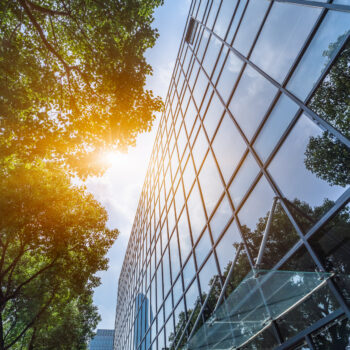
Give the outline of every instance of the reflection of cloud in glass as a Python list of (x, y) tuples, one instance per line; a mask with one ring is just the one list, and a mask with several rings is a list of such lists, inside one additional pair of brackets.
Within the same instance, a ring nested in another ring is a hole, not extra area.
[(329, 44), (337, 42), (338, 37), (350, 31), (349, 28), (350, 14), (343, 12), (331, 11), (328, 12), (315, 36), (293, 75), (287, 87), (301, 99), (304, 100), (307, 95), (316, 82), (323, 70), (325, 66), (331, 58), (323, 53), (329, 48)]
[(345, 190), (339, 186), (330, 186), (327, 182), (316, 177), (313, 173), (306, 169), (304, 162), (305, 156), (305, 151), (310, 138), (320, 135), (322, 131), (318, 126), (303, 115), (302, 115), (270, 165), (268, 169), (285, 196), (291, 201), (297, 198), (308, 203), (309, 205), (314, 206), (321, 205), (325, 198), (336, 200)]
[(277, 90), (270, 82), (248, 65), (245, 70), (240, 81), (231, 101), (229, 107), (231, 111), (249, 140), (252, 137), (268, 108)]
[(252, 54), (252, 61), (265, 71), (275, 79), (281, 82), (287, 73), (297, 54), (304, 42), (319, 14), (321, 9), (309, 7), (297, 6), (290, 4), (283, 4), (275, 3), (272, 7), (257, 43)]
[(188, 210), (191, 223), (191, 224), (192, 235), (195, 242), (201, 231), (204, 227), (206, 220), (202, 203), (197, 183), (195, 183), (189, 198), (188, 201)]
[(209, 217), (211, 213), (217, 203), (224, 190), (222, 184), (218, 170), (213, 158), (211, 150), (207, 156), (199, 175), (199, 180), (204, 200), (207, 211)]

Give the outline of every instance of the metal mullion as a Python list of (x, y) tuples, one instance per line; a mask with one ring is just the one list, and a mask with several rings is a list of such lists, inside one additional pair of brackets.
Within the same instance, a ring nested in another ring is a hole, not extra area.
[(311, 237), (321, 228), (336, 215), (337, 215), (338, 211), (342, 209), (343, 206), (347, 204), (350, 200), (350, 188), (348, 188), (343, 194), (335, 203), (330, 210), (325, 213), (322, 217), (308, 232), (305, 236), (307, 240)]
[[(199, 170), (197, 171), (192, 152), (192, 147), (190, 143), (188, 137), (188, 144), (190, 152), (190, 156), (192, 160), (195, 171), (195, 178), (198, 183), (198, 186), (200, 194), (202, 205), (204, 209), (205, 219), (206, 217), (206, 222), (205, 226), (209, 228), (208, 223), (209, 222), (208, 218), (207, 209), (204, 202), (202, 191), (199, 180), (198, 173), (199, 175)], [(194, 249), (195, 249), (194, 242), (192, 237), (192, 253), (194, 257), (194, 261), (196, 270), (197, 281), (199, 289), (201, 293), (201, 287), (199, 281), (198, 275), (199, 271), (199, 268), (197, 264), (197, 258)], [(202, 123), (201, 118), (199, 118), (199, 111), (196, 104), (195, 102), (195, 107), (197, 111), (197, 115), (194, 124), (198, 118), (200, 122), (204, 130), (205, 130)], [(188, 83), (188, 81), (185, 76), (185, 80), (189, 89), (191, 98), (195, 101), (193, 97), (193, 93)], [(211, 252), (213, 247), (213, 239), (210, 231), (209, 235), (212, 243)], [(208, 148), (204, 157), (202, 164), (203, 165), (209, 150)], [(198, 237), (197, 242), (199, 241), (205, 230), (205, 228)], [(195, 143), (200, 131), (200, 128), (195, 137), (194, 142)], [(216, 255), (214, 255), (215, 261), (218, 267), (218, 263)], [(205, 97), (205, 93), (203, 97), (201, 102), (202, 104)], [(201, 67), (198, 72), (196, 80), (197, 80)], [(192, 188), (188, 195), (191, 196)], [(190, 230), (192, 236), (192, 224)], [(200, 292), (200, 296), (201, 301), (203, 300)], [(182, 70), (184, 69), (181, 63), (180, 63)], [(186, 207), (187, 205), (187, 199), (186, 201)], [(208, 140), (206, 133), (205, 134)], [(209, 139), (208, 142), (209, 145)], [(208, 88), (208, 83), (207, 88)]]
[(305, 340), (307, 344), (310, 349), (310, 350), (314, 350), (315, 349), (314, 344), (312, 340), (312, 339), (309, 334), (306, 334), (305, 336)]
[[(200, 117), (199, 111), (201, 110), (197, 106), (195, 102), (195, 107), (197, 112), (197, 116), (195, 120), (196, 122), (197, 118), (198, 118), (208, 143), (209, 148), (208, 148), (212, 153), (215, 162), (220, 175), (221, 179), (225, 192), (227, 192), (226, 187), (226, 185), (216, 159), (215, 154), (213, 151), (212, 145), (207, 134), (203, 121)], [(198, 171), (198, 174), (196, 172), (196, 177), (199, 184), (199, 180), (198, 175), (199, 174), (201, 167), (204, 163), (208, 153), (208, 149)], [(202, 202), (204, 209), (205, 207), (205, 212), (207, 221), (207, 225), (209, 222), (209, 218), (207, 212), (206, 207), (204, 204), (203, 198), (202, 198)], [(201, 104), (201, 106), (203, 102), (207, 93), (208, 93), (208, 88), (210, 83), (208, 83), (205, 93), (202, 99)], [(191, 96), (193, 96), (193, 92), (188, 84), (188, 80), (187, 83)], [(210, 237), (213, 244), (214, 241), (211, 232), (210, 233)], [(205, 72), (200, 62), (200, 70), (201, 68)], [(216, 132), (219, 127), (219, 123), (216, 130), (214, 134), (215, 135)], [(200, 131), (200, 128), (196, 136), (197, 138)], [(202, 192), (200, 187), (200, 191), (201, 197), (202, 197)], [(213, 92), (211, 97), (210, 98), (210, 102), (212, 98), (214, 91)], [(195, 144), (196, 139), (195, 137), (194, 144)], [(223, 118), (224, 114), (223, 112), (223, 116), (220, 118)], [(211, 82), (210, 78), (208, 80)], [(195, 167), (195, 172), (196, 170), (196, 165)], [(181, 65), (182, 69), (184, 68)]]
[[(279, 190), (275, 184), (271, 180), (270, 175), (265, 173), (265, 177), (266, 177), (277, 196), (281, 197), (280, 198), (280, 202), (289, 219), (298, 233), (299, 237), (318, 268), (322, 271), (326, 271), (323, 264), (319, 258), (309, 242), (305, 237), (301, 229), (289, 210), (289, 209), (284, 200)], [(328, 279), (328, 286), (348, 317), (350, 318), (350, 309), (340, 292), (337, 289), (332, 279)]]
[(311, 7), (328, 9), (329, 10), (345, 12), (350, 12), (350, 6), (348, 5), (338, 4), (328, 3), (324, 3), (320, 1), (300, 0), (275, 0), (275, 1), (283, 3), (288, 3), (297, 5), (301, 5)]
[(317, 330), (338, 318), (344, 314), (344, 311), (340, 308), (338, 308), (338, 309), (324, 317), (305, 329), (301, 331), (295, 336), (285, 341), (283, 344), (276, 348), (276, 350), (281, 350), (290, 349), (290, 347), (303, 340), (305, 336)]
[[(217, 90), (215, 86), (213, 87), (222, 103), (224, 104), (226, 110), (229, 114), (238, 128), (238, 129), (247, 145), (247, 146), (257, 160), (260, 167), (263, 173), (269, 182), (273, 189), (276, 194), (281, 197), (280, 192), (265, 169), (261, 166), (261, 162), (257, 155), (242, 131), (239, 126), (237, 122), (228, 108), (223, 102), (222, 98)], [(302, 232), (298, 226), (296, 222), (289, 211), (288, 207), (284, 204), (283, 199), (281, 202), (283, 207), (289, 218), (295, 227), (299, 235), (310, 254), (312, 255), (316, 263), (316, 259), (318, 263), (317, 265), (321, 264), (318, 258), (316, 257), (314, 252), (310, 245), (306, 241)], [(347, 312), (350, 312), (343, 299), (339, 292), (337, 292), (334, 285), (332, 281), (330, 281), (330, 285), (332, 286), (332, 290), (338, 300), (342, 306), (347, 308)], [(240, 54), (239, 54), (246, 63), (250, 62)], [(280, 86), (276, 81), (275, 84)], [(249, 252), (247, 256), (250, 256)], [(204, 71), (206, 75), (208, 74)], [(212, 85), (214, 83), (210, 82)], [(304, 105), (300, 107), (305, 107)], [(251, 260), (251, 257), (248, 259)], [(236, 211), (235, 214), (236, 217)], [(238, 217), (235, 218), (238, 219)]]
[[(323, 127), (336, 138), (346, 145), (350, 149), (350, 140), (347, 138), (330, 124), (320, 117), (314, 112), (309, 108), (300, 100), (280, 84), (252, 62), (241, 54), (239, 51), (229, 45), (213, 32), (209, 28), (205, 27), (208, 31), (213, 33), (220, 41), (224, 42), (235, 55), (260, 74), (276, 87), (279, 91), (283, 93), (295, 102), (303, 111), (307, 117)], [(350, 32), (344, 37), (344, 42), (348, 42), (347, 41), (350, 36)]]

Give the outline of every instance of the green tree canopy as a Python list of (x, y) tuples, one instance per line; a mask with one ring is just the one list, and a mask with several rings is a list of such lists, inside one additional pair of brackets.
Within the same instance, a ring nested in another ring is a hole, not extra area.
[[(92, 289), (100, 284), (99, 278), (95, 274), (98, 270), (106, 270), (108, 261), (105, 255), (117, 236), (119, 231), (106, 228), (107, 214), (104, 208), (83, 188), (72, 186), (69, 177), (57, 169), (17, 167), (2, 174), (0, 178), (0, 228), (1, 232), (0, 241), (0, 350), (12, 348), (16, 344), (26, 339), (39, 346), (34, 347), (40, 349), (40, 341), (48, 338), (53, 334), (67, 332), (70, 336), (71, 346), (55, 348), (60, 349), (74, 349), (75, 340), (79, 337), (83, 346), (97, 322), (98, 316), (91, 302)], [(73, 314), (71, 321), (66, 317), (69, 313)], [(45, 328), (50, 331), (45, 334)]]
[(20, 159), (28, 163), (47, 159), (62, 163), (71, 171), (81, 176), (101, 173), (103, 167), (98, 162), (99, 151), (109, 148), (124, 148), (134, 144), (138, 133), (150, 130), (154, 117), (154, 112), (160, 110), (162, 105), (160, 98), (154, 97), (152, 91), (145, 90), (145, 78), (153, 71), (144, 56), (145, 51), (154, 45), (158, 33), (151, 26), (154, 10), (163, 0), (109, 0), (105, 1), (65, 0), (19, 0), (0, 2), (0, 136), (0, 163), (13, 165)]
[[(348, 43), (325, 79), (317, 90), (310, 103), (310, 107), (320, 116), (341, 132), (345, 136), (350, 138), (350, 43)], [(350, 151), (344, 144), (333, 137), (329, 132), (325, 131), (319, 136), (310, 138), (308, 146), (305, 153), (305, 166), (319, 177), (333, 185), (345, 186), (350, 184)], [(336, 43), (331, 44), (329, 48), (323, 55), (331, 57), (335, 48), (344, 37), (340, 37)]]

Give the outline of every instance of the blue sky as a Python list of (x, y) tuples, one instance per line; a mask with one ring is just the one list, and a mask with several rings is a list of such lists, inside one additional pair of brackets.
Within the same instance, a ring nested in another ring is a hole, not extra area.
[[(98, 308), (102, 318), (98, 328), (114, 328), (114, 323), (118, 280), (138, 202), (151, 153), (157, 128), (158, 120), (156, 120), (153, 130), (149, 133), (140, 135), (134, 148), (130, 149), (127, 154), (117, 154), (113, 156), (109, 170), (101, 178), (89, 178), (86, 182), (88, 190), (93, 193), (97, 200), (101, 202), (108, 212), (109, 216), (108, 227), (120, 229), (120, 235), (108, 254), (110, 262), (108, 271), (100, 273), (102, 284), (95, 290), (94, 301)], [(160, 35), (155, 46), (147, 52), (146, 56), (154, 71), (153, 75), (147, 79), (147, 88), (153, 90), (155, 94), (165, 98), (182, 36), (191, 0), (166, 0), (164, 5), (156, 10), (154, 25), (158, 30)]]

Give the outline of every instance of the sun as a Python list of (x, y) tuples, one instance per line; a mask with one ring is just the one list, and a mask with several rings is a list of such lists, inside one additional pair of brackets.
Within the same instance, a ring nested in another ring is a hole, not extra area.
[(106, 151), (102, 153), (101, 157), (101, 161), (108, 166), (113, 166), (121, 162), (121, 153), (116, 151)]

